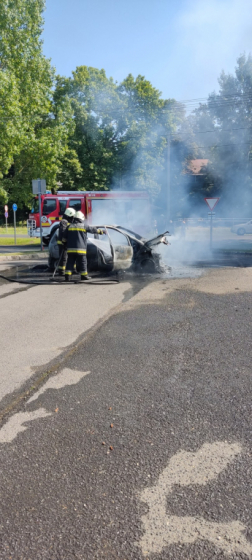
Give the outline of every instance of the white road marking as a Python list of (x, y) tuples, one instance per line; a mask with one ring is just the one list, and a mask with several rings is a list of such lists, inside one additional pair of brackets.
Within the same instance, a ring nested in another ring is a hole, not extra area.
[[(117, 284), (93, 286), (91, 292), (88, 286), (81, 285), (72, 286), (67, 284), (60, 289), (56, 286), (51, 285), (49, 291), (47, 286), (36, 286), (32, 289), (14, 294), (10, 297), (0, 298), (0, 312), (1, 316), (0, 327), (1, 353), (0, 391), (0, 400), (14, 391), (18, 391), (34, 374), (34, 368), (39, 367), (62, 355), (62, 350), (73, 344), (81, 337), (83, 338), (90, 329), (98, 325), (107, 317), (114, 313), (124, 299), (125, 291), (131, 288), (130, 282)], [(65, 305), (62, 305), (62, 301), (67, 301), (69, 309), (74, 309), (74, 313), (69, 313), (67, 317), (67, 326), (62, 337), (62, 328), (53, 328), (53, 335), (48, 323), (48, 317), (57, 317), (58, 325), (65, 324), (66, 316)], [(49, 311), (45, 313), (45, 302)]]
[(241, 447), (238, 443), (230, 444), (223, 442), (216, 442), (212, 444), (205, 444), (195, 453), (183, 451), (179, 452), (171, 458), (168, 465), (160, 476), (156, 485), (143, 490), (140, 495), (140, 500), (147, 503), (149, 507), (149, 511), (146, 515), (142, 516), (142, 520), (145, 532), (140, 542), (143, 554), (160, 553), (164, 547), (176, 543), (192, 543), (199, 539), (204, 539), (211, 542), (226, 553), (242, 552), (248, 555), (252, 554), (252, 546), (242, 533), (247, 529), (242, 523), (235, 521), (228, 523), (207, 522), (204, 518), (186, 516), (182, 517), (166, 515), (166, 497), (171, 492), (175, 484), (182, 486), (197, 484), (205, 485), (216, 478), (241, 451)]
[(60, 389), (66, 386), (74, 385), (78, 383), (81, 379), (90, 373), (90, 371), (82, 372), (66, 368), (58, 374), (50, 378), (41, 389), (30, 398), (27, 402), (28, 405), (33, 401), (37, 400), (39, 396), (49, 389)]
[(24, 423), (30, 422), (39, 418), (47, 417), (52, 415), (44, 409), (41, 408), (32, 412), (22, 412), (14, 414), (0, 430), (0, 443), (4, 443), (13, 441), (16, 436), (21, 432), (27, 430), (29, 426), (23, 426)]
[[(22, 424), (44, 417), (51, 416), (51, 413), (46, 411), (43, 407), (39, 409), (31, 412), (21, 412), (13, 415), (0, 430), (0, 443), (10, 442), (21, 432), (25, 431), (28, 427)], [(35, 400), (48, 389), (60, 389), (66, 386), (75, 385), (84, 377), (90, 373), (90, 371), (84, 372), (77, 371), (65, 368), (58, 374), (48, 380), (43, 387), (27, 401), (27, 404)]]

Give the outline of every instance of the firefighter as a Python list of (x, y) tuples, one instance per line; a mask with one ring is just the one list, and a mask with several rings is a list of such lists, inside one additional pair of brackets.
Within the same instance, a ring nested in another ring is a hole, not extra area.
[(66, 209), (61, 220), (58, 233), (58, 238), (57, 243), (59, 247), (59, 256), (58, 271), (60, 276), (64, 276), (65, 272), (66, 265), (67, 259), (67, 252), (66, 243), (63, 242), (63, 237), (66, 229), (72, 221), (74, 216), (75, 216), (76, 211), (72, 208), (67, 208), (69, 209)]
[(95, 234), (104, 234), (103, 230), (88, 226), (84, 221), (85, 217), (81, 211), (77, 211), (70, 226), (65, 229), (62, 241), (66, 243), (67, 247), (67, 262), (65, 274), (65, 280), (69, 281), (72, 275), (75, 263), (76, 263), (77, 268), (81, 275), (81, 282), (90, 279), (87, 272), (87, 259), (86, 255), (87, 251), (87, 232)]

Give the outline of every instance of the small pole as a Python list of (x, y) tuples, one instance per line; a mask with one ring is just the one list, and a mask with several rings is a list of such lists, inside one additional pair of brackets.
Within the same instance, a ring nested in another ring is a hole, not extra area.
[(16, 247), (16, 212), (14, 209), (14, 241)]
[(213, 225), (212, 219), (213, 217), (213, 213), (211, 212), (210, 228), (210, 249), (212, 252), (212, 241)]
[(171, 213), (170, 204), (170, 191), (171, 183), (170, 178), (171, 180), (170, 173), (170, 135), (168, 135), (167, 140), (167, 228), (169, 223)]
[(39, 206), (39, 210), (40, 228), (40, 239), (41, 251), (43, 251), (42, 233), (42, 217), (41, 200), (41, 179), (38, 179), (38, 188)]

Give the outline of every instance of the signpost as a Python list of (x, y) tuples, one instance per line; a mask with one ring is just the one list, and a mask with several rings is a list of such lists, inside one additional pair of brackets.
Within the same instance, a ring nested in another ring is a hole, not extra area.
[(42, 224), (41, 220), (42, 216), (41, 201), (41, 194), (45, 194), (46, 192), (46, 183), (45, 179), (36, 179), (32, 180), (32, 186), (33, 194), (38, 194), (39, 202), (40, 231), (40, 237), (41, 251), (43, 251), (42, 232)]
[(203, 198), (210, 209), (209, 215), (210, 217), (210, 250), (212, 250), (212, 233), (213, 227), (212, 223), (213, 215), (215, 215), (215, 212), (214, 214), (213, 210), (218, 203), (220, 199), (220, 198), (218, 197), (214, 198)]
[(8, 214), (8, 205), (5, 205), (4, 208), (5, 212), (4, 216), (5, 214), (6, 224), (6, 231), (7, 233), (8, 222), (7, 224)]
[(16, 214), (17, 208), (18, 208), (16, 203), (15, 202), (12, 206), (14, 217), (14, 242), (16, 246)]

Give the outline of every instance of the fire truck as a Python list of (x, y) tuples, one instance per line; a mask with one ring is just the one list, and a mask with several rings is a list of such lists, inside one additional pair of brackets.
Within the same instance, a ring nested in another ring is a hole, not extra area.
[[(131, 229), (142, 234), (149, 232), (151, 228), (150, 205), (149, 197), (148, 193), (142, 191), (138, 192), (128, 191), (58, 191), (56, 195), (50, 194), (41, 195), (41, 215), (42, 235), (43, 243), (47, 245), (58, 226), (66, 209), (70, 207), (83, 212), (90, 225), (117, 224)], [(28, 233), (30, 237), (40, 237), (40, 226), (39, 203), (38, 196), (33, 199), (33, 206), (27, 222)]]

